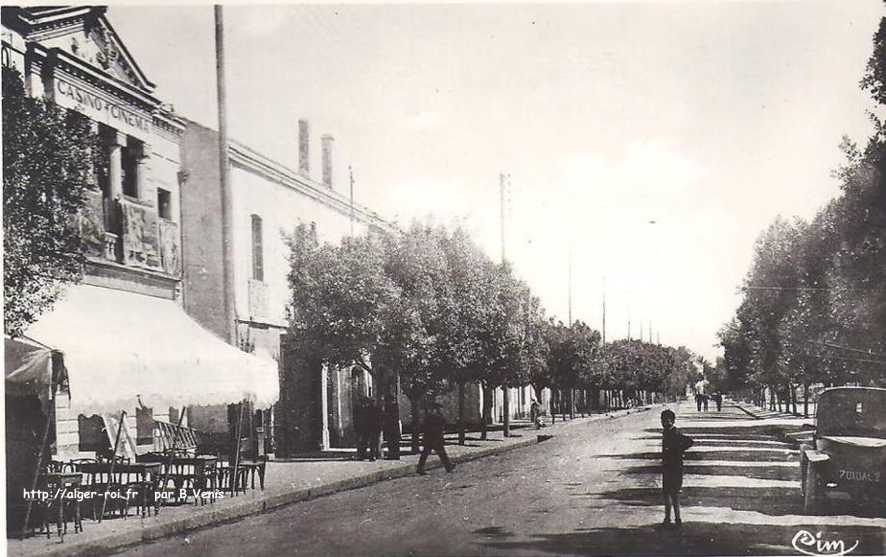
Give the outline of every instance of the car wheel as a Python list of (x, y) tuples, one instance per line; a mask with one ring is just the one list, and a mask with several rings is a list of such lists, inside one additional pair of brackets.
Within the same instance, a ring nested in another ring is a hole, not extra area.
[(803, 476), (803, 490), (804, 512), (808, 514), (813, 514), (817, 513), (819, 504), (819, 477), (814, 465), (811, 461), (806, 460), (805, 470)]

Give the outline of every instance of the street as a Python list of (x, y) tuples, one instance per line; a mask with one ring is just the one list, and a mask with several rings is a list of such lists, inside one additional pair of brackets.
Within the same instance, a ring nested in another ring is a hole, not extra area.
[(663, 515), (659, 492), (660, 407), (619, 418), (575, 423), (552, 439), (529, 448), (464, 463), (452, 475), (436, 468), (427, 475), (393, 480), (291, 506), (265, 514), (130, 549), (124, 554), (142, 557), (180, 555), (630, 555), (801, 555), (795, 545), (816, 555), (815, 540), (838, 542), (853, 554), (886, 554), (886, 520), (857, 509), (837, 508), (831, 516), (811, 517), (802, 515), (797, 452), (771, 434), (776, 420), (755, 420), (728, 402), (720, 413), (713, 410), (700, 414), (687, 402), (677, 408), (677, 427), (696, 441), (687, 455), (682, 499), (684, 524), (681, 530), (658, 528)]

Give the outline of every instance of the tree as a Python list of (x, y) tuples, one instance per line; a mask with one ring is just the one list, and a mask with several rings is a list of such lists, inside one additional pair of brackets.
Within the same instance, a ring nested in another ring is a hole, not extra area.
[(356, 365), (374, 375), (371, 357), (379, 348), (386, 325), (386, 320), (399, 296), (398, 288), (384, 272), (384, 251), (379, 241), (370, 236), (345, 238), (340, 246), (319, 243), (316, 232), (301, 223), (285, 240), (290, 250), (290, 270), (288, 277), (291, 295), (288, 311), (289, 331), (304, 352), (315, 355), (330, 365), (340, 367)]
[(443, 362), (447, 348), (445, 334), (454, 315), (447, 310), (452, 306), (452, 291), (447, 279), (447, 264), (441, 241), (442, 230), (435, 230), (415, 222), (405, 233), (385, 238), (384, 272), (397, 288), (399, 295), (390, 305), (385, 315), (385, 325), (381, 341), (374, 358), (375, 362), (392, 372), (389, 376), (398, 380), (403, 392), (410, 401), (412, 412), (412, 452), (418, 451), (418, 419), (422, 401), (441, 392), (446, 388)]
[(84, 196), (88, 188), (93, 187), (93, 174), (99, 152), (97, 139), (87, 119), (76, 112), (63, 109), (46, 100), (27, 96), (19, 73), (4, 66), (2, 75), (4, 273), (4, 333), (14, 336), (19, 335), (57, 300), (66, 285), (80, 282), (86, 257), (81, 250), (81, 239), (77, 216), (84, 205)]

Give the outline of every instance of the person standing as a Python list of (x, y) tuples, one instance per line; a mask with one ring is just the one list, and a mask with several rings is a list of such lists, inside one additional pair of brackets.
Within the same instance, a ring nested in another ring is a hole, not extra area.
[(354, 426), (357, 439), (357, 460), (365, 460), (367, 456), (368, 440), (368, 428), (367, 401), (366, 397), (361, 395), (357, 399), (354, 411)]
[(366, 404), (366, 422), (367, 420), (366, 430), (367, 442), (369, 450), (369, 460), (374, 461), (380, 457), (381, 445), (382, 416), (381, 411), (375, 399), (369, 398)]
[(544, 426), (541, 420), (541, 416), (540, 405), (537, 400), (533, 399), (532, 398), (530, 406), (530, 418), (534, 425), (537, 430)]
[(675, 425), (676, 416), (672, 410), (666, 409), (661, 412), (661, 423), (663, 428), (662, 441), (662, 488), (665, 510), (665, 517), (662, 524), (666, 526), (671, 525), (671, 511), (673, 507), (674, 517), (674, 525), (678, 527), (682, 525), (680, 510), (679, 496), (683, 479), (683, 459), (685, 451), (693, 445), (693, 440), (679, 432)]
[(399, 415), (399, 407), (395, 398), (392, 396), (386, 400), (382, 413), (383, 425), (383, 436), (388, 448), (387, 458), (391, 460), (400, 460), (400, 447), (401, 435)]
[(441, 412), (442, 406), (435, 402), (430, 407), (430, 411), (423, 421), (422, 428), (422, 440), (423, 446), (417, 467), (417, 473), (421, 475), (427, 474), (424, 469), (428, 457), (432, 450), (436, 452), (444, 466), (447, 472), (451, 472), (455, 469), (455, 465), (451, 463), (445, 450), (444, 435), (447, 423)]

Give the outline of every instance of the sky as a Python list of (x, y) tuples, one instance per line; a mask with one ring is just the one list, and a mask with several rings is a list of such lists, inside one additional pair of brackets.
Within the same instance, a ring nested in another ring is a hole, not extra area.
[[(313, 169), (319, 169), (319, 135), (334, 135), (335, 189), (348, 193), (348, 166), (354, 170), (356, 201), (403, 225), (415, 218), (466, 227), (494, 260), (504, 254), (554, 318), (568, 321), (571, 266), (571, 315), (600, 330), (605, 299), (607, 340), (639, 335), (671, 345), (684, 345), (712, 361), (720, 352), (716, 331), (733, 316), (740, 299), (738, 288), (751, 263), (755, 239), (776, 216), (809, 218), (840, 190), (830, 172), (843, 161), (838, 147), (843, 135), (863, 143), (872, 131), (866, 113), (873, 105), (859, 85), (880, 18), (886, 15), (882, 2), (677, 2), (569, 4), (319, 4), (229, 5), (224, 8), (229, 135), (292, 168), (298, 168), (298, 119), (311, 124)], [(108, 17), (156, 88), (156, 95), (190, 119), (217, 126), (213, 12), (210, 6), (110, 6)], [(506, 174), (504, 242), (501, 235), (500, 174)]]

